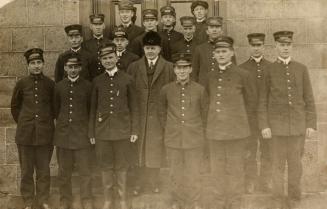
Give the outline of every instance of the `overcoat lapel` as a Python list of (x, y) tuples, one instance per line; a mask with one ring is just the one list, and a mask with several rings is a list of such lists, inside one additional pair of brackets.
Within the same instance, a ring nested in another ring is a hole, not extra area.
[(158, 62), (156, 66), (156, 68), (154, 72), (153, 78), (151, 83), (151, 87), (152, 86), (159, 76), (164, 69), (164, 64), (162, 58), (163, 57), (159, 57), (158, 61), (156, 62)]

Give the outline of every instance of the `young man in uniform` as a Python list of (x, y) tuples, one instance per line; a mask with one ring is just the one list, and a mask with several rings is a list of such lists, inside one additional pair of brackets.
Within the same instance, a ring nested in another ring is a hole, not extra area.
[[(19, 159), (21, 170), (21, 178), (20, 191), (24, 201), (24, 209), (32, 209), (34, 204), (34, 200), (37, 200), (35, 208), (50, 209), (48, 202), (50, 189), (50, 169), (49, 165), (53, 150), (54, 115), (53, 106), (53, 100), (54, 82), (42, 73), (44, 66), (43, 50), (39, 48), (33, 48), (28, 50), (24, 54), (27, 62), (28, 76), (21, 78), (17, 83), (14, 89), (11, 102), (11, 113), (17, 125), (15, 141), (17, 145)], [(36, 181), (34, 181), (34, 171), (36, 174)]]
[(68, 50), (60, 54), (58, 57), (55, 68), (55, 81), (56, 83), (67, 77), (67, 76), (64, 69), (65, 62), (64, 64), (63, 58), (65, 54), (73, 52), (79, 55), (82, 61), (82, 69), (80, 73), (80, 76), (88, 80), (91, 80), (90, 72), (92, 67), (92, 55), (85, 49), (81, 47), (82, 41), (83, 41), (82, 32), (82, 25), (76, 24), (72, 24), (74, 25), (69, 25), (65, 27), (65, 31), (68, 38), (69, 43), (71, 44), (71, 48)]
[(196, 25), (195, 23), (196, 29), (194, 36), (195, 40), (200, 44), (206, 42), (208, 39), (206, 31), (207, 29), (206, 18), (207, 20), (208, 9), (209, 5), (208, 5), (207, 1), (195, 0), (197, 1), (193, 1), (191, 5), (191, 12), (194, 16), (196, 20)]
[(67, 53), (63, 59), (65, 63), (64, 68), (67, 74), (67, 78), (64, 79), (56, 84), (55, 89), (54, 98), (56, 121), (56, 127), (55, 131), (54, 144), (56, 147), (58, 163), (59, 167), (58, 171), (58, 175), (60, 198), (60, 209), (67, 209), (71, 208), (73, 199), (72, 192), (72, 184), (71, 179), (73, 171), (75, 165), (77, 165), (79, 177), (80, 177), (80, 195), (82, 202), (83, 209), (92, 209), (93, 207), (92, 199), (91, 174), (91, 148), (91, 144), (88, 135), (88, 127), (90, 104), (91, 91), (92, 87), (90, 82), (79, 76), (81, 69), (81, 61), (78, 55), (73, 53)]
[[(290, 208), (294, 209), (298, 208), (301, 198), (301, 185), (302, 167), (301, 158), (303, 153), (305, 137), (310, 138), (315, 130), (317, 121), (314, 99), (312, 88), (307, 67), (291, 58), (292, 52), (293, 32), (289, 31), (280, 31), (273, 34), (275, 40), (278, 57), (276, 61), (270, 65), (266, 70), (260, 92), (258, 115), (260, 128), (261, 128), (263, 138), (272, 140), (273, 164), (272, 172), (273, 188), (274, 209), (281, 208), (287, 199)], [(288, 197), (284, 197), (284, 174), (286, 161), (288, 166)]]
[[(245, 188), (247, 193), (253, 193), (255, 189), (259, 189), (264, 192), (268, 192), (271, 188), (271, 155), (270, 144), (271, 140), (267, 139), (263, 139), (256, 119), (253, 124), (250, 124), (251, 128), (251, 135), (248, 139), (246, 147), (247, 153), (246, 153), (245, 176)], [(247, 35), (251, 50), (251, 55), (249, 59), (239, 66), (248, 71), (256, 82), (257, 93), (259, 92), (261, 83), (263, 79), (263, 74), (267, 67), (271, 62), (267, 61), (264, 57), (264, 52), (265, 34), (261, 33), (252, 33)], [(257, 152), (258, 144), (261, 155), (260, 164), (260, 176), (257, 176)]]
[(92, 55), (91, 60), (92, 58), (92, 65), (90, 71), (90, 79), (93, 80), (93, 78), (104, 72), (104, 70), (99, 59), (99, 50), (100, 46), (106, 43), (109, 43), (110, 41), (104, 34), (105, 27), (104, 20), (105, 16), (102, 14), (93, 14), (89, 16), (90, 22), (90, 28), (92, 32), (92, 38), (83, 42), (81, 47), (88, 51)]
[(160, 44), (162, 43), (160, 35), (157, 32), (151, 31), (146, 33), (142, 43), (145, 56), (129, 65), (128, 71), (134, 79), (136, 84), (136, 89), (138, 100), (140, 128), (140, 136), (138, 142), (139, 161), (140, 171), (138, 185), (134, 192), (135, 196), (139, 193), (140, 187), (143, 183), (150, 187), (151, 190), (156, 193), (160, 192), (159, 185), (159, 174), (162, 163), (163, 155), (163, 127), (162, 127), (157, 113), (158, 109), (159, 93), (162, 86), (174, 80), (173, 64), (165, 60), (160, 54), (161, 49)]
[(162, 27), (161, 31), (163, 35), (167, 38), (171, 48), (171, 46), (172, 46), (178, 41), (183, 38), (183, 34), (180, 34), (182, 33), (176, 31), (174, 28), (176, 24), (176, 15), (175, 8), (171, 6), (165, 6), (161, 8), (160, 7), (161, 19)]
[(126, 72), (129, 65), (131, 63), (139, 59), (139, 56), (138, 56), (131, 52), (126, 49), (129, 43), (128, 39), (128, 35), (125, 31), (123, 27), (119, 26), (117, 27), (115, 27), (113, 33), (113, 42), (116, 46), (116, 53), (118, 57), (118, 59), (117, 66), (119, 70), (122, 70)]
[[(146, 9), (142, 11), (143, 17), (143, 26), (145, 27), (145, 31), (140, 35), (135, 38), (131, 43), (129, 47), (130, 51), (137, 55), (141, 58), (144, 54), (143, 45), (143, 39), (147, 32), (152, 31), (157, 32), (158, 30), (158, 11), (154, 9)], [(161, 50), (161, 54), (166, 60), (170, 60), (171, 56), (170, 51), (169, 41), (168, 40), (162, 32), (158, 32), (159, 35), (161, 40), (160, 44)]]
[(189, 54), (193, 55), (194, 50), (198, 43), (196, 41), (194, 37), (195, 29), (195, 18), (191, 16), (183, 16), (180, 18), (180, 22), (182, 27), (183, 38), (175, 43), (175, 44), (171, 46), (171, 54), (182, 53), (182, 52), (187, 53), (191, 53)]
[(126, 34), (127, 32), (129, 42), (130, 42), (138, 36), (142, 34), (144, 31), (144, 29), (142, 27), (135, 25), (136, 17), (136, 7), (134, 7), (132, 2), (128, 0), (122, 0), (118, 5), (120, 19), (121, 21), (121, 25), (125, 30)]
[(164, 141), (170, 161), (171, 185), (172, 209), (185, 208), (183, 205), (191, 206), (196, 209), (200, 209), (200, 198), (201, 190), (200, 170), (203, 153), (203, 147), (205, 139), (204, 134), (208, 103), (208, 98), (207, 93), (204, 87), (190, 79), (190, 74), (192, 70), (191, 63), (191, 54), (180, 53), (173, 55), (174, 65), (174, 71), (176, 75), (176, 81), (168, 84), (163, 87), (160, 92), (160, 105), (159, 112), (163, 126), (165, 131), (164, 136)]
[(216, 208), (241, 209), (241, 198), (244, 188), (243, 181), (244, 183), (244, 148), (246, 140), (250, 135), (250, 125), (256, 112), (257, 102), (257, 96), (255, 83), (249, 73), (232, 63), (232, 58), (234, 54), (233, 43), (233, 39), (227, 36), (220, 36), (215, 45), (214, 56), (217, 61), (218, 65), (217, 69), (208, 73), (206, 85), (209, 95), (209, 107), (206, 132), (206, 136), (210, 143), (211, 165), (212, 172), (215, 182)]
[(98, 160), (102, 174), (102, 181), (104, 189), (104, 202), (103, 209), (113, 209), (113, 191), (114, 185), (117, 185), (118, 191), (118, 195), (121, 209), (127, 209), (127, 194), (126, 190), (127, 172), (129, 166), (128, 157), (129, 143), (137, 141), (138, 121), (138, 110), (137, 98), (133, 78), (125, 72), (118, 70), (116, 65), (118, 60), (116, 53), (115, 44), (105, 44), (100, 50), (100, 60), (105, 69), (105, 73), (101, 74), (93, 80), (93, 87), (91, 99), (91, 108), (90, 117), (89, 136), (95, 143)]

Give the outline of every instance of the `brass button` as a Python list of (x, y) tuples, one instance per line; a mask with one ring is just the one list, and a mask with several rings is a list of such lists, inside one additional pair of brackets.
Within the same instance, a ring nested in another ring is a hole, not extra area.
[(38, 118), (39, 117), (36, 113), (35, 117)]
[(220, 109), (216, 109), (216, 112), (220, 112), (221, 110)]

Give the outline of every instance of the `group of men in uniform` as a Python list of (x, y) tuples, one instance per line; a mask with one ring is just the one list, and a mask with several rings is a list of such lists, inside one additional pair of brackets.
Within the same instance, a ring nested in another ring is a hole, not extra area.
[[(307, 67), (291, 58), (293, 31), (280, 31), (273, 34), (276, 43), (277, 59), (273, 64), (263, 57), (264, 51), (265, 33), (252, 33), (248, 35), (251, 52), (250, 58), (240, 65), (236, 65), (233, 39), (223, 34), (221, 17), (207, 17), (208, 5), (207, 1), (193, 1), (191, 5), (192, 16), (184, 16), (180, 18), (182, 33), (173, 30), (176, 23), (176, 11), (171, 5), (160, 9), (162, 28), (158, 27), (158, 11), (153, 9), (143, 10), (143, 27), (135, 26), (136, 9), (131, 2), (121, 1), (118, 8), (122, 24), (114, 28), (109, 37), (104, 36), (104, 14), (94, 14), (89, 17), (93, 38), (83, 41), (82, 25), (75, 24), (64, 27), (71, 48), (59, 55), (55, 68), (55, 82), (42, 73), (44, 65), (43, 50), (38, 48), (29, 49), (25, 53), (29, 75), (18, 81), (13, 93), (11, 107), (13, 117), (17, 123), (16, 140), (21, 168), (21, 191), (26, 209), (37, 208), (49, 209), (50, 175), (49, 164), (55, 144), (59, 168), (60, 209), (72, 208), (72, 189), (71, 178), (75, 165), (80, 177), (80, 195), (83, 208), (88, 209), (94, 208), (92, 199), (91, 166), (95, 161), (100, 168), (104, 193), (103, 209), (112, 209), (119, 205), (123, 209), (129, 208), (127, 200), (127, 174), (131, 167), (134, 174), (133, 195), (147, 191), (160, 193), (160, 182), (159, 173), (165, 159), (169, 160), (171, 180), (171, 209), (188, 207), (202, 209), (200, 169), (205, 159), (210, 162), (214, 185), (215, 204), (218, 209), (241, 209), (241, 195), (259, 190), (273, 193), (273, 209), (289, 208), (294, 209), (298, 207), (301, 197), (300, 183), (302, 170), (301, 161), (306, 137), (310, 137), (316, 128), (316, 114), (313, 95)], [(284, 174), (286, 161), (288, 165), (288, 197), (284, 196)], [(261, 167), (257, 168), (257, 151), (261, 153)], [(94, 145), (97, 160), (93, 159)], [(36, 182), (32, 179), (36, 171)]]

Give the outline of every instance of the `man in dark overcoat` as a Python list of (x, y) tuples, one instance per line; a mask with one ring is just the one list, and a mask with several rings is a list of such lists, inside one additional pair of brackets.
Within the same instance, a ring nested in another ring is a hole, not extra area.
[(257, 96), (255, 82), (247, 71), (243, 70), (231, 62), (234, 54), (233, 43), (233, 39), (227, 36), (222, 36), (217, 39), (215, 46), (214, 55), (219, 68), (208, 73), (206, 85), (209, 95), (209, 106), (206, 131), (206, 136), (210, 143), (211, 169), (215, 185), (214, 191), (216, 199), (216, 205), (218, 209), (222, 208), (237, 209), (241, 208), (241, 198), (244, 188), (243, 181), (244, 183), (244, 148), (246, 140), (250, 135), (250, 124), (256, 112), (257, 102)]
[[(251, 135), (248, 139), (246, 147), (247, 152), (246, 152), (245, 175), (245, 188), (247, 193), (253, 193), (255, 189), (259, 189), (263, 192), (268, 192), (271, 188), (271, 153), (270, 144), (271, 140), (267, 139), (263, 139), (256, 119), (253, 124), (250, 124), (251, 128)], [(251, 55), (249, 59), (240, 65), (240, 67), (248, 71), (253, 78), (256, 82), (257, 92), (259, 92), (261, 83), (263, 79), (263, 74), (267, 67), (271, 62), (264, 58), (264, 52), (265, 34), (261, 33), (252, 33), (247, 35), (251, 50)], [(257, 156), (258, 146), (260, 153), (260, 176), (257, 175)]]
[(207, 29), (207, 21), (206, 23), (208, 11), (209, 6), (207, 1), (195, 0), (197, 1), (193, 1), (191, 5), (191, 12), (194, 16), (196, 20), (195, 27), (196, 25), (196, 30), (194, 35), (195, 37), (196, 42), (200, 44), (206, 42), (208, 39), (206, 31)]
[(83, 41), (82, 46), (82, 48), (86, 50), (93, 56), (89, 59), (91, 59), (92, 63), (89, 70), (90, 70), (90, 80), (93, 80), (93, 78), (104, 72), (104, 68), (101, 64), (99, 57), (99, 50), (100, 46), (111, 41), (109, 38), (104, 35), (105, 25), (104, 21), (105, 19), (105, 15), (103, 14), (93, 14), (89, 16), (90, 22), (90, 28), (92, 32), (92, 36), (90, 39)]
[(116, 65), (118, 60), (116, 53), (115, 44), (110, 43), (103, 46), (100, 50), (100, 60), (106, 71), (93, 80), (93, 87), (91, 97), (91, 108), (90, 113), (89, 136), (91, 141), (95, 141), (96, 152), (100, 168), (102, 172), (102, 182), (104, 189), (104, 202), (103, 209), (113, 209), (114, 194), (113, 190), (115, 185), (117, 185), (119, 202), (121, 209), (127, 209), (127, 194), (126, 189), (127, 177), (127, 173), (129, 166), (128, 158), (129, 144), (137, 140), (138, 124), (138, 113), (137, 94), (135, 88), (135, 83), (132, 77), (123, 71), (119, 70)]
[(164, 141), (170, 161), (171, 193), (172, 208), (176, 209), (186, 205), (196, 209), (200, 209), (201, 183), (200, 172), (203, 148), (205, 138), (204, 134), (208, 103), (208, 98), (207, 93), (204, 87), (194, 81), (190, 80), (190, 74), (192, 70), (191, 63), (191, 54), (180, 53), (173, 55), (174, 65), (174, 71), (176, 75), (176, 81), (170, 83), (164, 86), (160, 92), (160, 104), (159, 113), (165, 130), (164, 137)]
[(91, 153), (91, 144), (88, 135), (88, 127), (90, 104), (91, 91), (92, 87), (90, 82), (79, 76), (79, 72), (81, 71), (81, 61), (79, 56), (73, 53), (70, 53), (65, 55), (64, 59), (65, 65), (64, 67), (68, 77), (64, 79), (56, 84), (55, 89), (54, 98), (56, 121), (56, 126), (54, 140), (54, 145), (56, 146), (58, 166), (59, 164), (58, 175), (60, 198), (60, 209), (67, 209), (71, 208), (73, 199), (72, 192), (72, 185), (71, 178), (75, 164), (77, 166), (80, 179), (80, 195), (82, 202), (83, 209), (92, 209), (93, 207), (92, 198), (91, 177), (91, 162), (93, 161)]
[[(260, 92), (258, 114), (260, 128), (262, 132), (263, 137), (272, 140), (273, 163), (273, 172), (272, 176), (273, 182), (273, 198), (275, 203), (274, 207), (279, 208), (287, 203), (291, 209), (298, 208), (301, 198), (301, 186), (302, 166), (301, 159), (303, 152), (305, 138), (310, 138), (315, 130), (317, 125), (316, 112), (313, 93), (308, 71), (306, 66), (296, 61), (291, 57), (293, 37), (293, 31), (279, 31), (274, 34), (276, 49), (278, 56), (277, 60), (269, 66), (266, 70)], [(288, 197), (284, 196), (284, 174), (286, 161), (288, 170)]]
[[(44, 209), (50, 209), (48, 202), (50, 189), (50, 169), (49, 164), (52, 156), (53, 148), (54, 118), (53, 102), (54, 82), (42, 73), (44, 66), (43, 50), (39, 48), (33, 48), (26, 51), (24, 55), (27, 61), (28, 76), (22, 78), (17, 82), (12, 95), (11, 106), (11, 113), (17, 125), (15, 140), (18, 150), (18, 154), (21, 171), (20, 191), (24, 201), (24, 209), (31, 209), (35, 198), (37, 201), (37, 207)], [(34, 181), (34, 170), (36, 174), (36, 181)]]
[[(161, 39), (158, 33), (150, 30), (143, 38), (143, 48), (145, 56), (129, 65), (128, 72), (134, 78), (136, 85), (136, 89), (138, 101), (139, 113), (140, 134), (138, 142), (139, 151), (139, 165), (142, 169), (139, 175), (139, 187), (134, 191), (137, 195), (141, 183), (142, 184), (150, 184), (151, 190), (157, 193), (159, 192), (159, 174), (162, 163), (164, 147), (163, 142), (163, 128), (160, 123), (157, 111), (157, 107), (159, 99), (159, 93), (163, 85), (164, 85), (174, 80), (173, 64), (165, 60), (160, 54), (161, 46), (160, 48)], [(148, 182), (141, 182), (141, 179), (146, 180)]]

